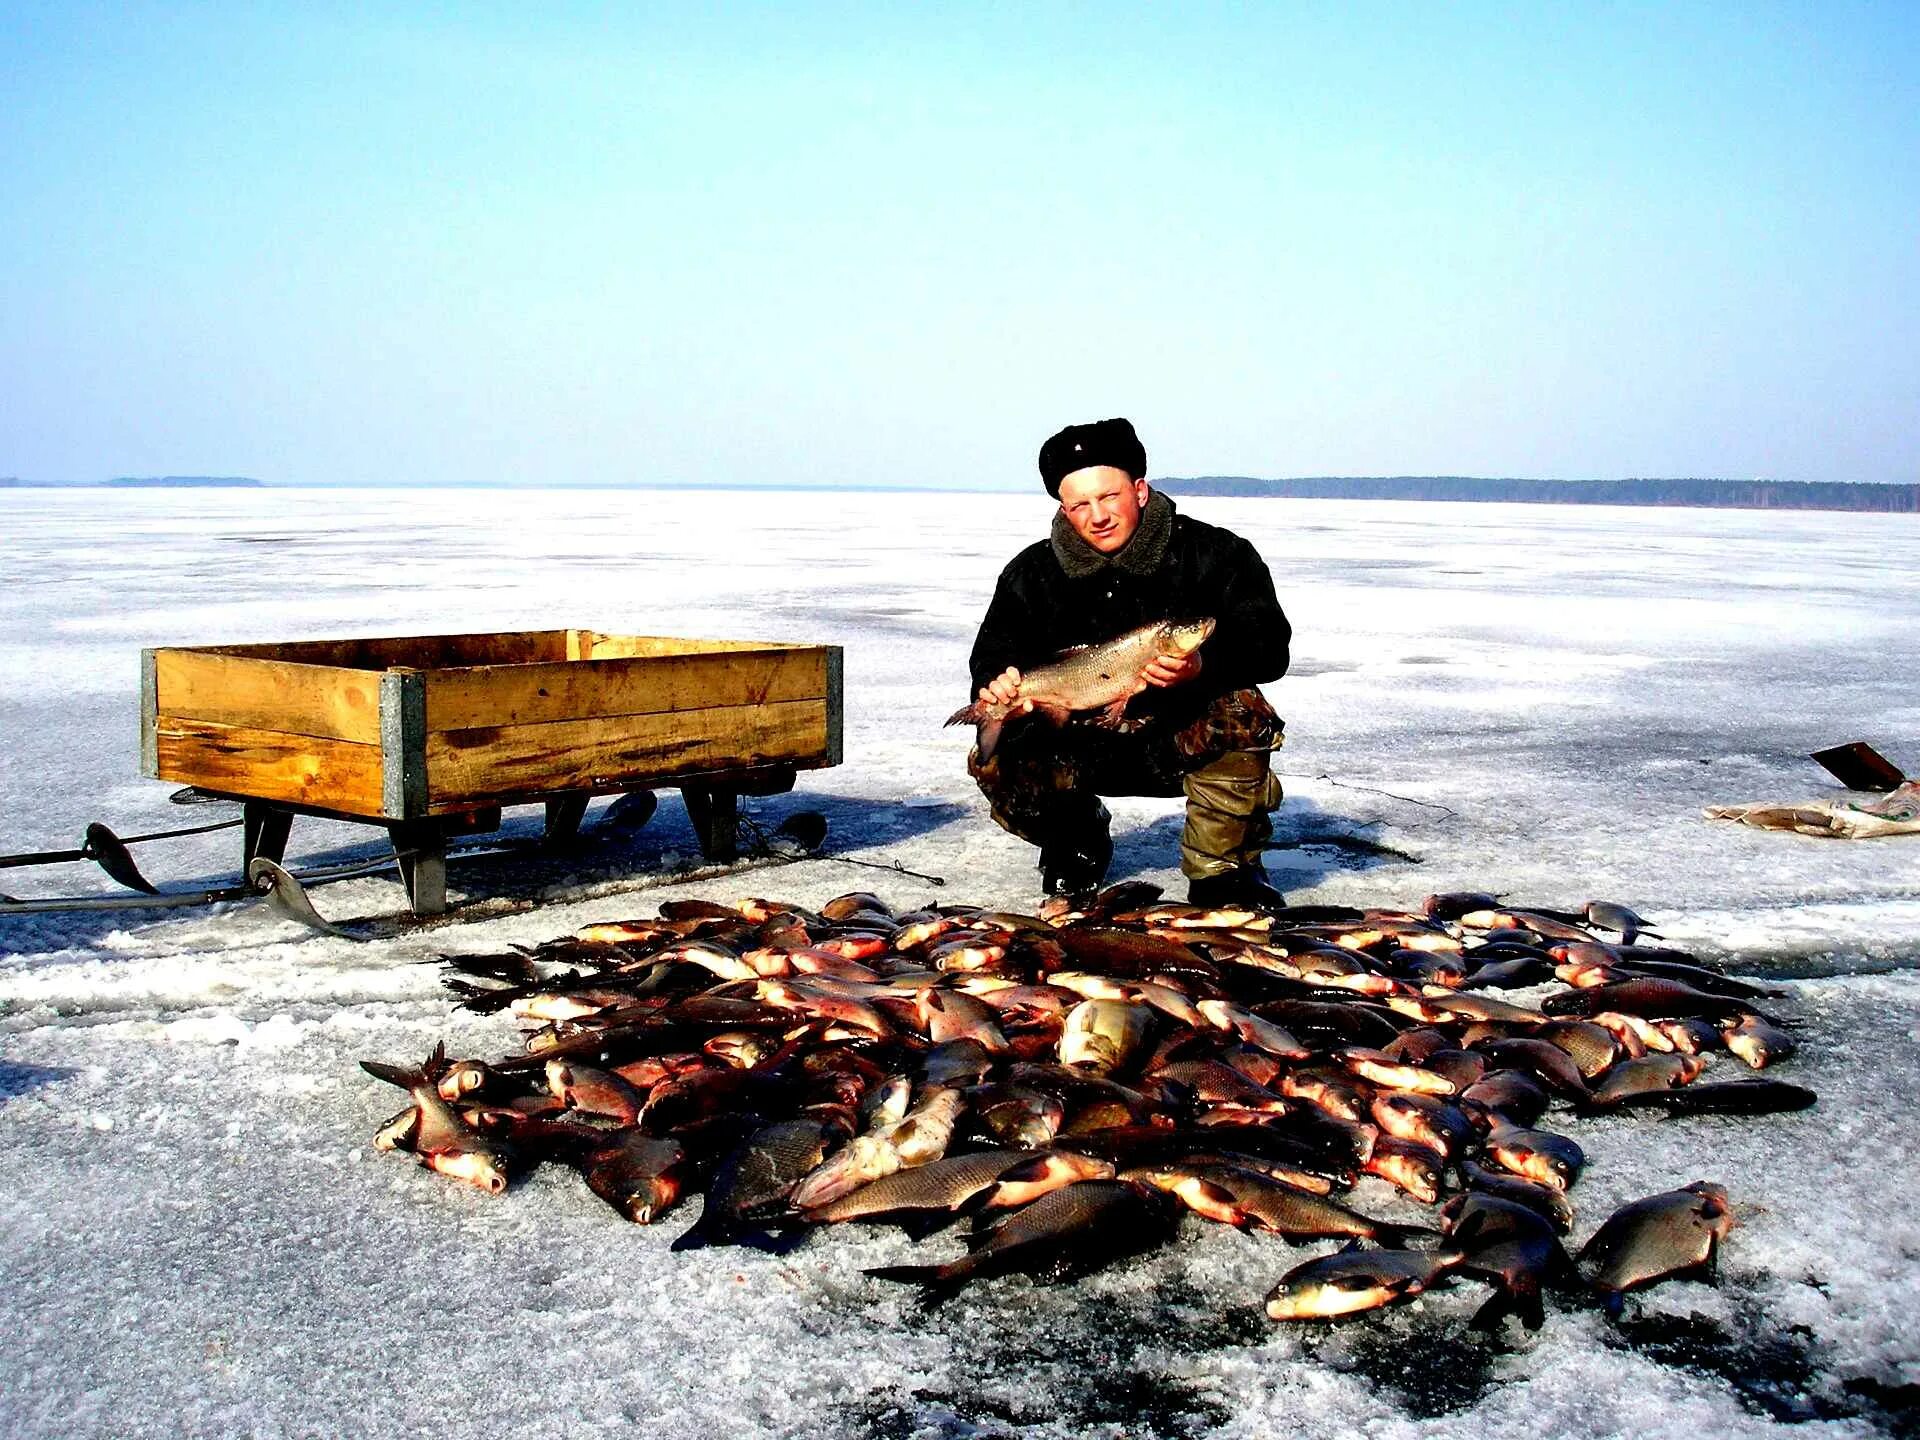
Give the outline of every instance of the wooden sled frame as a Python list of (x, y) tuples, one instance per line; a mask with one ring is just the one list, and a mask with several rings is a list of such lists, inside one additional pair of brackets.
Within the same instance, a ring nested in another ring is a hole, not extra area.
[(570, 840), (594, 795), (680, 788), (705, 856), (721, 862), (737, 855), (737, 798), (789, 791), (799, 770), (839, 764), (843, 749), (843, 661), (840, 647), (608, 634), (571, 630), (148, 649), (142, 655), (143, 773), (244, 803), (244, 859), (282, 859), (293, 817), (301, 814), (382, 824), (391, 836), (415, 913), (444, 911), (446, 842), (450, 836), (495, 830), (504, 805), (544, 803), (549, 841)]

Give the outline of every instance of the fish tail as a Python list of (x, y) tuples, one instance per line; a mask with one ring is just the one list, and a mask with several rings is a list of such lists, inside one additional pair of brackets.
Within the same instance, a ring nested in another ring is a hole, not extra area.
[(809, 1226), (788, 1224), (743, 1230), (731, 1237), (734, 1243), (772, 1256), (783, 1256), (795, 1250), (809, 1238), (812, 1232)]
[(1538, 1287), (1523, 1284), (1514, 1286), (1502, 1283), (1497, 1286), (1492, 1296), (1479, 1309), (1470, 1322), (1472, 1328), (1485, 1331), (1496, 1330), (1508, 1314), (1518, 1315), (1523, 1325), (1530, 1331), (1538, 1330), (1544, 1323), (1544, 1307)]
[(708, 1237), (701, 1234), (697, 1226), (683, 1233), (672, 1242), (670, 1250), (675, 1253), (704, 1248), (712, 1242)]
[(973, 723), (977, 728), (977, 763), (985, 764), (993, 757), (1000, 736), (1010, 712), (1007, 706), (978, 701), (957, 711), (944, 723), (948, 726)]
[(1409, 1248), (1409, 1242), (1416, 1239), (1436, 1239), (1441, 1232), (1431, 1227), (1418, 1224), (1376, 1221), (1372, 1238), (1388, 1248)]
[(980, 723), (977, 732), (977, 743), (979, 755), (979, 763), (985, 764), (994, 756), (1004, 725), (1004, 720), (991, 719)]
[(360, 1064), (363, 1070), (374, 1077), (404, 1089), (410, 1089), (425, 1082), (425, 1077), (420, 1070), (373, 1060), (362, 1060)]
[(711, 1217), (703, 1211), (702, 1215), (695, 1223), (672, 1242), (670, 1249), (674, 1253), (705, 1248), (711, 1246), (732, 1243), (731, 1227), (716, 1217)]
[(944, 722), (946, 726), (965, 724), (981, 725), (995, 719), (1003, 719), (1006, 712), (1004, 707), (987, 702), (976, 701), (955, 712)]
[(939, 1264), (884, 1266), (867, 1269), (864, 1273), (873, 1278), (932, 1287), (944, 1287), (967, 1277), (975, 1267), (976, 1259), (971, 1255), (956, 1260)]
[(957, 1215), (951, 1210), (932, 1210), (922, 1214), (909, 1215), (896, 1221), (907, 1237), (917, 1243), (923, 1241), (954, 1223)]
[(1483, 1331), (1493, 1331), (1498, 1329), (1504, 1319), (1514, 1308), (1513, 1299), (1504, 1286), (1497, 1286), (1491, 1296), (1476, 1312), (1469, 1323), (1472, 1329)]

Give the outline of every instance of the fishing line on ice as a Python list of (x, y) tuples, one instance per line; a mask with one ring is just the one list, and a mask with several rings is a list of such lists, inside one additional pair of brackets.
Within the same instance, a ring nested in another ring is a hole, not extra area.
[(1274, 774), (1287, 778), (1308, 779), (1329, 784), (1335, 787), (1377, 794), (1412, 805), (1442, 811), (1447, 818), (1458, 818), (1458, 812), (1448, 806), (1435, 802), (1429, 802), (1375, 787), (1340, 781), (1326, 772), (1312, 773), (1275, 770)]

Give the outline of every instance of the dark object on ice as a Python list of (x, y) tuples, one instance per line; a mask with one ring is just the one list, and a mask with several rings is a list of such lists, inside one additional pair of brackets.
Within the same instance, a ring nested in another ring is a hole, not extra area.
[(31, 867), (85, 860), (93, 860), (117, 883), (146, 895), (156, 895), (160, 893), (140, 872), (128, 847), (134, 843), (202, 833), (230, 827), (234, 821), (121, 838), (105, 824), (95, 822), (87, 826), (82, 846), (72, 849), (0, 856), (0, 868)]
[(801, 811), (787, 817), (777, 828), (778, 833), (791, 839), (804, 850), (810, 852), (818, 850), (824, 842), (829, 827), (825, 816), (815, 811)]
[(1779, 1113), (1809, 1108), (1817, 1102), (1817, 1093), (1805, 1087), (1771, 1079), (1750, 1078), (1723, 1082), (1698, 1083), (1678, 1089), (1660, 1090), (1627, 1096), (1616, 1102), (1621, 1109), (1660, 1107), (1674, 1114), (1728, 1114), (1751, 1115)]
[(128, 888), (150, 895), (158, 893), (157, 889), (141, 874), (125, 844), (103, 823), (88, 824), (85, 834), (85, 851), (88, 857), (96, 861), (110, 878)]
[[(126, 837), (122, 838), (106, 825), (98, 822), (87, 825), (82, 846), (74, 849), (16, 854), (0, 856), (0, 868), (30, 867), (86, 860), (97, 862), (109, 877), (125, 887), (148, 896), (160, 896), (161, 892), (145, 878), (134, 861), (129, 847), (134, 844), (210, 832), (240, 824), (238, 819)], [(64, 902), (29, 902), (6, 900), (10, 904), (30, 905), (47, 909), (61, 908)]]
[(322, 933), (341, 938), (356, 938), (324, 919), (314, 907), (301, 883), (286, 869), (264, 856), (255, 856), (248, 868), (248, 879), (251, 886), (266, 897), (269, 907), (279, 914)]
[(1097, 805), (1095, 814), (1084, 827), (1077, 827), (1052, 836), (1040, 849), (1039, 867), (1042, 872), (1042, 894), (1049, 896), (1063, 896), (1082, 908), (1091, 906), (1104, 879), (1111, 861), (1113, 849), (1108, 827), (1110, 817), (1104, 805)]
[(645, 790), (626, 793), (617, 798), (599, 818), (598, 829), (622, 832), (632, 832), (644, 827), (657, 810), (657, 797), (654, 792)]
[(238, 803), (228, 797), (194, 786), (185, 786), (174, 791), (168, 796), (169, 803), (176, 805), (230, 804)]
[(1889, 792), (1899, 787), (1907, 778), (1902, 771), (1864, 741), (1859, 741), (1816, 751), (1810, 757), (1821, 765), (1843, 785), (1851, 789), (1875, 792)]

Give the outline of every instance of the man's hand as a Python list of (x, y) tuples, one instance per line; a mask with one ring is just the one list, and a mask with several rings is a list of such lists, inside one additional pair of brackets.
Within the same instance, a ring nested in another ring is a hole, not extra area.
[(1200, 652), (1194, 651), (1181, 656), (1163, 654), (1155, 658), (1142, 672), (1142, 677), (1148, 687), (1165, 688), (1189, 682), (1198, 677), (1203, 666)]
[(983, 703), (1018, 706), (1018, 713), (1029, 713), (1033, 707), (1031, 699), (1022, 701), (1020, 693), (1021, 677), (1017, 668), (1010, 667), (999, 676), (993, 679), (978, 692), (978, 699)]

